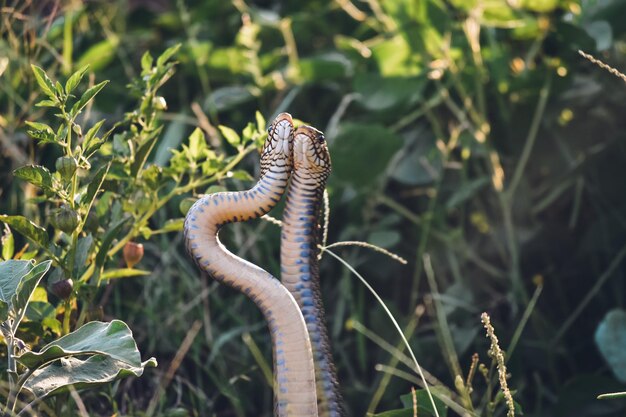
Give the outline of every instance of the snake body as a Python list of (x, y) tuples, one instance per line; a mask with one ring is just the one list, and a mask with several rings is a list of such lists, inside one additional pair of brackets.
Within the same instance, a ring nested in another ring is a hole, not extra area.
[(307, 126), (300, 126), (294, 134), (294, 168), (287, 193), (287, 200), (283, 218), (283, 225), (281, 241), (281, 278), (283, 283), (294, 296), (302, 311), (310, 336), (315, 366), (319, 416), (326, 417), (338, 417), (344, 414), (326, 328), (320, 292), (318, 259), (319, 227), (318, 221), (324, 187), (331, 170), (330, 157), (323, 134), (314, 128)]
[(204, 196), (195, 203), (186, 215), (184, 231), (188, 250), (197, 264), (215, 279), (246, 294), (261, 309), (272, 335), (274, 374), (275, 416), (317, 416), (317, 405), (314, 368), (310, 342), (305, 322), (293, 297), (285, 287), (270, 274), (257, 266), (234, 255), (222, 245), (217, 236), (219, 229), (227, 223), (244, 221), (259, 217), (271, 210), (285, 191), (292, 168), (293, 123), (290, 115), (282, 113), (271, 124), (261, 157), (261, 177), (252, 189), (240, 192), (222, 192)]

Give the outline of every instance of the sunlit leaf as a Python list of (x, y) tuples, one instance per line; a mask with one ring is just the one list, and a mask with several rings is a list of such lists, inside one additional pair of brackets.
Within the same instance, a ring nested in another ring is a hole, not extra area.
[(37, 225), (23, 216), (15, 215), (16, 216), (0, 215), (0, 222), (4, 222), (14, 229), (14, 230), (37, 243), (41, 246), (47, 246), (49, 238), (45, 229)]

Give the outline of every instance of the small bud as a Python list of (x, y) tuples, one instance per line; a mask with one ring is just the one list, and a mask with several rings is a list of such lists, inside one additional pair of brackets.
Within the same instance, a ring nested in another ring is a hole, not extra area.
[(72, 293), (73, 289), (73, 279), (64, 279), (54, 282), (51, 286), (51, 290), (53, 294), (59, 298), (64, 300), (70, 297)]
[(78, 213), (65, 205), (56, 211), (53, 223), (57, 228), (64, 232), (68, 234), (72, 233), (76, 228), (80, 221), (80, 217)]
[(124, 246), (123, 253), (124, 259), (128, 268), (133, 268), (136, 264), (140, 262), (144, 254), (144, 250), (143, 245), (133, 242), (129, 242)]
[(89, 231), (95, 234), (98, 230), (99, 224), (99, 220), (97, 215), (94, 211), (90, 211), (86, 219), (84, 228)]
[(59, 157), (56, 161), (55, 165), (56, 169), (64, 180), (70, 180), (76, 171), (78, 166), (78, 164), (75, 158), (70, 156), (66, 156), (62, 157)]
[(166, 110), (167, 108), (167, 104), (165, 99), (161, 96), (158, 96), (153, 99), (153, 105), (155, 109), (160, 110)]
[(82, 130), (79, 124), (73, 124), (72, 127), (72, 129), (76, 135), (77, 134), (80, 137), (82, 137)]

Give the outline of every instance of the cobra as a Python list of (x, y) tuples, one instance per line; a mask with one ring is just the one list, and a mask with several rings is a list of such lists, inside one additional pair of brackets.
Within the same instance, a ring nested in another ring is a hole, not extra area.
[(215, 279), (246, 294), (259, 308), (268, 324), (272, 336), (274, 376), (275, 415), (280, 417), (289, 416), (317, 416), (317, 401), (315, 387), (315, 375), (310, 343), (306, 325), (296, 301), (286, 288), (272, 275), (253, 264), (238, 257), (226, 249), (218, 238), (219, 229), (227, 223), (244, 221), (260, 217), (272, 209), (285, 191), (292, 168), (293, 124), (291, 116), (282, 112), (270, 125), (267, 138), (261, 156), (261, 177), (252, 189), (240, 192), (223, 192), (207, 195), (196, 201), (187, 214), (184, 228), (187, 247), (195, 262)]
[(288, 188), (281, 239), (281, 280), (293, 295), (302, 311), (310, 336), (315, 366), (319, 416), (336, 417), (344, 415), (336, 374), (332, 359), (320, 293), (318, 255), (319, 251), (317, 247), (320, 229), (318, 220), (324, 188), (331, 169), (330, 157), (323, 133), (310, 126), (301, 126), (294, 133), (294, 167)]

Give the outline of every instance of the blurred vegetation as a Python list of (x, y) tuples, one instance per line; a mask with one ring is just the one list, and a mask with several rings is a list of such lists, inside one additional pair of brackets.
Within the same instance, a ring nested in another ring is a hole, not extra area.
[[(53, 170), (63, 150), (49, 143), (39, 147), (29, 135), (27, 121), (59, 125), (52, 111), (34, 105), (43, 98), (30, 66), (34, 63), (63, 84), (74, 71), (89, 65), (82, 83), (92, 85), (111, 80), (76, 121), (84, 132), (104, 118), (103, 132), (112, 129), (109, 149), (121, 143), (120, 165), (126, 163), (122, 148), (136, 137), (128, 134), (138, 102), (137, 85), (146, 80), (146, 50), (155, 56), (180, 43), (175, 72), (159, 90), (158, 111), (151, 128), (159, 131), (145, 165), (171, 172), (172, 160), (180, 162), (204, 133), (215, 157), (237, 161), (238, 174), (218, 176), (219, 186), (239, 190), (250, 186), (258, 169), (257, 155), (244, 156), (236, 132), (258, 139), (259, 111), (267, 120), (282, 110), (325, 131), (332, 151), (329, 242), (359, 240), (379, 245), (409, 260), (408, 266), (361, 247), (336, 248), (337, 252), (369, 281), (390, 307), (432, 383), (472, 415), (499, 416), (506, 414), (479, 314), (488, 311), (506, 357), (514, 399), (529, 416), (619, 416), (626, 410), (623, 400), (596, 400), (597, 394), (623, 390), (626, 343), (626, 269), (626, 174), (626, 84), (579, 56), (581, 49), (620, 69), (626, 68), (626, 3), (619, 0), (423, 0), (309, 1), (305, 2), (188, 0), (65, 1), (1, 0), (0, 5), (0, 214), (24, 216), (52, 232), (51, 212), (59, 203), (43, 199), (37, 188), (15, 177), (13, 170), (34, 163)], [(265, 383), (262, 361), (270, 358), (269, 335), (258, 311), (244, 297), (203, 278), (189, 260), (177, 228), (163, 230), (169, 220), (180, 218), (194, 195), (206, 192), (208, 184), (198, 184), (164, 200), (172, 188), (155, 189), (107, 175), (119, 187), (108, 191), (119, 200), (120, 210), (100, 213), (100, 241), (111, 228), (111, 215), (141, 216), (114, 238), (120, 249), (128, 235), (145, 246), (145, 255), (137, 267), (150, 275), (106, 280), (89, 299), (107, 317), (127, 321), (145, 358), (155, 356), (161, 365), (136, 380), (125, 380), (104, 391), (80, 394), (91, 415), (271, 415), (271, 387)], [(407, 363), (399, 336), (369, 292), (340, 263), (325, 255), (320, 264), (324, 298), (343, 393), (351, 416), (400, 408), (418, 379)], [(234, 252), (279, 275), (279, 229), (266, 221), (229, 226), (221, 235)], [(162, 202), (146, 218), (132, 202), (139, 190)], [(125, 262), (118, 251), (106, 254), (107, 269), (124, 269)], [(15, 233), (15, 247), (21, 249), (28, 240)], [(467, 384), (473, 361), (477, 361), (473, 380)], [(180, 180), (194, 183), (187, 170)]]

